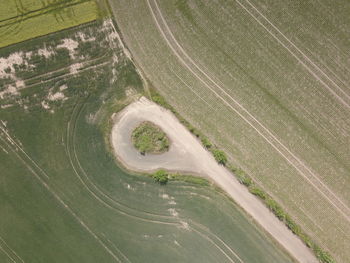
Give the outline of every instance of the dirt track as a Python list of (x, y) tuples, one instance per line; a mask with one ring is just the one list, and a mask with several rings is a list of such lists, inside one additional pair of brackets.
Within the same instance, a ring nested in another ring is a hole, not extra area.
[[(208, 177), (224, 190), (230, 197), (250, 215), (292, 255), (296, 259), (300, 262), (307, 263), (318, 262), (309, 249), (255, 197), (242, 185), (241, 185), (231, 173), (222, 166), (218, 165), (210, 153), (203, 148), (201, 144), (176, 118), (172, 113), (162, 108), (143, 97), (138, 101), (131, 104), (118, 114), (115, 118), (115, 123), (112, 130), (111, 139), (114, 150), (117, 157), (128, 169), (147, 172), (162, 168), (170, 170), (177, 170), (189, 172), (203, 176)], [(153, 122), (162, 128), (169, 137), (171, 141), (170, 149), (167, 153), (159, 155), (150, 155), (142, 156), (133, 146), (131, 142), (131, 131), (141, 122), (146, 120)]]

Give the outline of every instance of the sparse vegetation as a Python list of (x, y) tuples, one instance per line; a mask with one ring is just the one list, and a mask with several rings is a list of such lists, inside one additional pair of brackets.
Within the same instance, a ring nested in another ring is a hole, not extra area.
[(204, 178), (203, 178), (196, 176), (190, 175), (186, 175), (175, 173), (177, 174), (170, 174), (169, 176), (169, 180), (176, 181), (180, 181), (185, 182), (202, 186), (208, 186), (210, 185), (209, 181)]
[(265, 192), (261, 189), (255, 186), (251, 186), (250, 188), (249, 186), (249, 191), (256, 196), (263, 200), (266, 200), (267, 196)]
[(146, 121), (141, 123), (138, 127), (136, 127), (132, 133), (132, 141), (136, 149), (142, 154), (148, 154), (146, 153), (155, 154), (163, 153), (168, 151), (170, 142), (168, 138), (164, 132), (157, 126), (154, 123)]

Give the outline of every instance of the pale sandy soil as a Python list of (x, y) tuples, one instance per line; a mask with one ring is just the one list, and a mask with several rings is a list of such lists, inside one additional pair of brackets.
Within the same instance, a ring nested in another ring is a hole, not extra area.
[[(117, 114), (114, 118), (115, 123), (112, 129), (111, 140), (117, 158), (130, 170), (149, 172), (161, 168), (172, 170), (184, 171), (210, 178), (213, 181), (219, 186), (281, 245), (296, 259), (300, 262), (307, 263), (311, 263), (318, 262), (310, 250), (254, 196), (242, 185), (237, 180), (227, 169), (217, 163), (210, 153), (204, 149), (200, 142), (182, 125), (170, 111), (164, 109), (143, 97), (138, 101), (133, 103)], [(163, 154), (157, 155), (149, 155), (143, 156), (134, 148), (131, 142), (131, 131), (140, 123), (147, 120), (152, 122), (161, 127), (171, 140), (171, 145), (169, 151)]]

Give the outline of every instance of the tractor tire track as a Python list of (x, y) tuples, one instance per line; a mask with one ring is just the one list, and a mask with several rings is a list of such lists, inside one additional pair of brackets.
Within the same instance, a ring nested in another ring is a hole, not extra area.
[[(283, 43), (281, 39), (269, 29), (244, 5), (242, 3), (240, 0), (235, 0), (241, 7), (243, 9), (260, 25), (282, 46), (320, 83), (342, 104), (348, 109), (350, 109), (350, 96), (331, 78), (320, 68), (303, 52), (290, 40), (265, 16), (248, 0), (243, 0), (246, 2), (270, 25), (277, 31), (280, 36), (284, 39), (310, 64), (311, 64), (314, 69), (316, 69), (316, 72), (301, 59), (299, 57), (294, 51), (284, 43)], [(341, 93), (340, 95), (331, 88), (317, 73), (319, 73), (332, 84), (335, 89)]]
[[(183, 65), (217, 97), (226, 105), (237, 114), (262, 137), (293, 167), (297, 170), (299, 174), (335, 208), (346, 220), (350, 222), (350, 218), (349, 214), (350, 210), (348, 206), (327, 186), (318, 178), (318, 176), (297, 157), (260, 122), (250, 113), (236, 100), (230, 95), (196, 64), (184, 50), (174, 37), (163, 16), (156, 1), (152, 1), (155, 7), (153, 8), (149, 0), (147, 0), (148, 5), (157, 27), (168, 45)], [(155, 8), (169, 35), (172, 40), (169, 40), (167, 35), (164, 31), (154, 11)], [(242, 113), (229, 103), (228, 100), (232, 101), (243, 113)], [(220, 95), (208, 82), (217, 88), (223, 95)], [(178, 52), (171, 42), (175, 44), (180, 51), (180, 53)], [(199, 74), (204, 76), (207, 80), (206, 82)], [(199, 73), (194, 72), (193, 66)], [(182, 53), (185, 58), (181, 56)], [(227, 97), (226, 100), (223, 96)], [(243, 114), (247, 115), (246, 118)], [(186, 58), (189, 62), (184, 59)]]

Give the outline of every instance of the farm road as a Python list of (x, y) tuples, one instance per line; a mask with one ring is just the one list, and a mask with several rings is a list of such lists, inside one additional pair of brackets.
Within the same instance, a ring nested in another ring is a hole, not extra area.
[[(117, 158), (127, 167), (132, 170), (150, 172), (160, 168), (164, 168), (170, 170), (178, 170), (201, 175), (209, 178), (219, 186), (260, 225), (273, 237), (296, 259), (300, 262), (311, 263), (318, 262), (309, 249), (255, 197), (242, 185), (238, 181), (227, 169), (217, 163), (210, 153), (203, 148), (201, 144), (176, 118), (171, 112), (170, 112), (143, 97), (140, 100), (131, 104), (115, 116), (115, 123), (112, 129), (111, 140)], [(161, 127), (171, 140), (171, 144), (170, 149), (167, 153), (159, 155), (150, 155), (142, 156), (133, 146), (131, 140), (131, 132), (137, 125), (144, 121), (150, 121)]]

